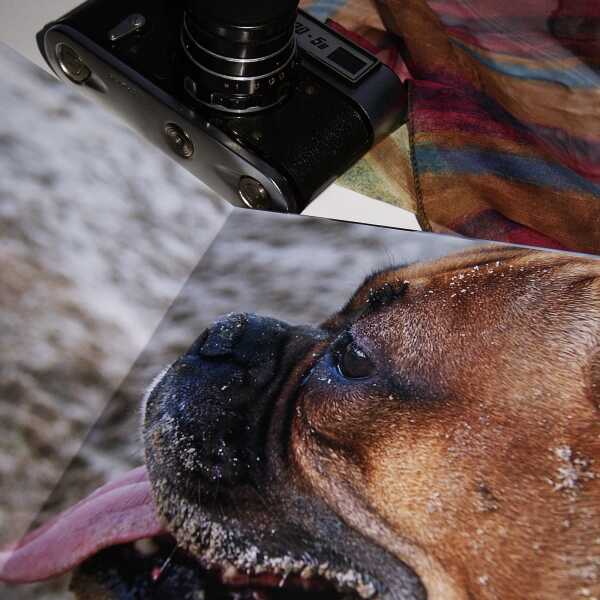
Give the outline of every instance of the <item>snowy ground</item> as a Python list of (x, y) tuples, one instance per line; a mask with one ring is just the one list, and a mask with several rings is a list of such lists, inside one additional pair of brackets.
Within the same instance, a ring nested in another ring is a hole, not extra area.
[[(447, 253), (464, 245), (460, 240), (317, 220), (237, 211), (228, 219), (231, 209), (185, 172), (108, 115), (0, 45), (0, 109), (0, 331), (0, 419), (4, 429), (0, 441), (0, 544), (24, 532), (45, 502), (44, 516), (81, 497), (97, 484), (141, 461), (136, 410), (144, 388), (163, 365), (173, 360), (215, 317), (231, 311), (256, 311), (296, 322), (317, 322), (339, 307), (357, 284), (375, 267)], [(4, 599), (64, 599), (64, 580), (50, 585), (0, 590)]]

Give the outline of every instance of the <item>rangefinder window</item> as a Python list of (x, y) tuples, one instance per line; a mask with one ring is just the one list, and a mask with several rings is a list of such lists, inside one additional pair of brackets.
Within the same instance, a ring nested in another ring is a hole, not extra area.
[[(38, 37), (39, 47), (56, 75), (114, 111), (150, 142), (160, 147), (219, 194), (238, 206), (298, 213), (377, 142), (405, 121), (406, 88), (391, 70), (372, 55), (299, 9), (297, 0), (237, 0), (169, 2), (165, 0), (90, 0), (64, 17), (46, 26)], [(260, 194), (247, 194), (248, 189), (260, 190)]]
[(330, 54), (329, 57), (332, 61), (353, 75), (355, 75), (365, 68), (365, 62), (357, 58), (345, 49), (340, 47)]

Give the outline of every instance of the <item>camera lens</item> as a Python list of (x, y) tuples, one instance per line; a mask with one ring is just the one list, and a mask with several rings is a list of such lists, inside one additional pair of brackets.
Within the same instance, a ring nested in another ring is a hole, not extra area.
[(187, 0), (181, 35), (181, 39), (184, 56), (184, 79), (186, 91), (198, 101), (219, 110), (236, 113), (245, 113), (259, 111), (275, 105), (286, 97), (295, 65), (296, 51), (294, 28), (299, 0)]

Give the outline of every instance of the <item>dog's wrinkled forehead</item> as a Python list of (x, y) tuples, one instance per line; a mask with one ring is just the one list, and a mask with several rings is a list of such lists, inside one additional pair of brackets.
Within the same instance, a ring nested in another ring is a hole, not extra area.
[[(495, 244), (432, 262), (405, 263), (378, 270), (367, 277), (358, 288), (341, 310), (323, 323), (322, 327), (327, 330), (334, 331), (349, 321), (356, 321), (373, 314), (403, 298), (409, 289), (421, 287), (438, 281), (451, 279), (455, 273), (471, 270), (473, 274), (484, 274), (496, 267), (526, 255), (528, 251), (510, 247), (500, 247)], [(459, 282), (465, 276), (457, 276)]]

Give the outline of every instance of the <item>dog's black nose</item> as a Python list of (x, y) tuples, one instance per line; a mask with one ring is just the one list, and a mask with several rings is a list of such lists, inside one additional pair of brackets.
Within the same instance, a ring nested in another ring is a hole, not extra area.
[(243, 337), (248, 321), (248, 316), (242, 313), (240, 314), (231, 314), (215, 323), (198, 338), (187, 352), (188, 355), (203, 356), (225, 356), (231, 353), (239, 340)]
[(314, 343), (316, 330), (291, 326), (281, 321), (252, 314), (232, 314), (220, 320), (202, 334), (184, 355), (173, 365), (156, 390), (161, 420), (174, 426), (163, 429), (161, 444), (168, 444), (173, 468), (187, 477), (196, 477), (201, 480), (200, 489), (212, 492), (217, 489), (225, 491), (260, 474), (272, 406), (283, 383), (299, 357)]
[(232, 314), (218, 321), (200, 337), (188, 351), (187, 355), (211, 361), (230, 361), (232, 365), (246, 369), (248, 373), (248, 383), (254, 387), (259, 387), (263, 385), (273, 376), (276, 365), (276, 356), (287, 339), (290, 331), (290, 326), (281, 321), (252, 314), (245, 314)]

